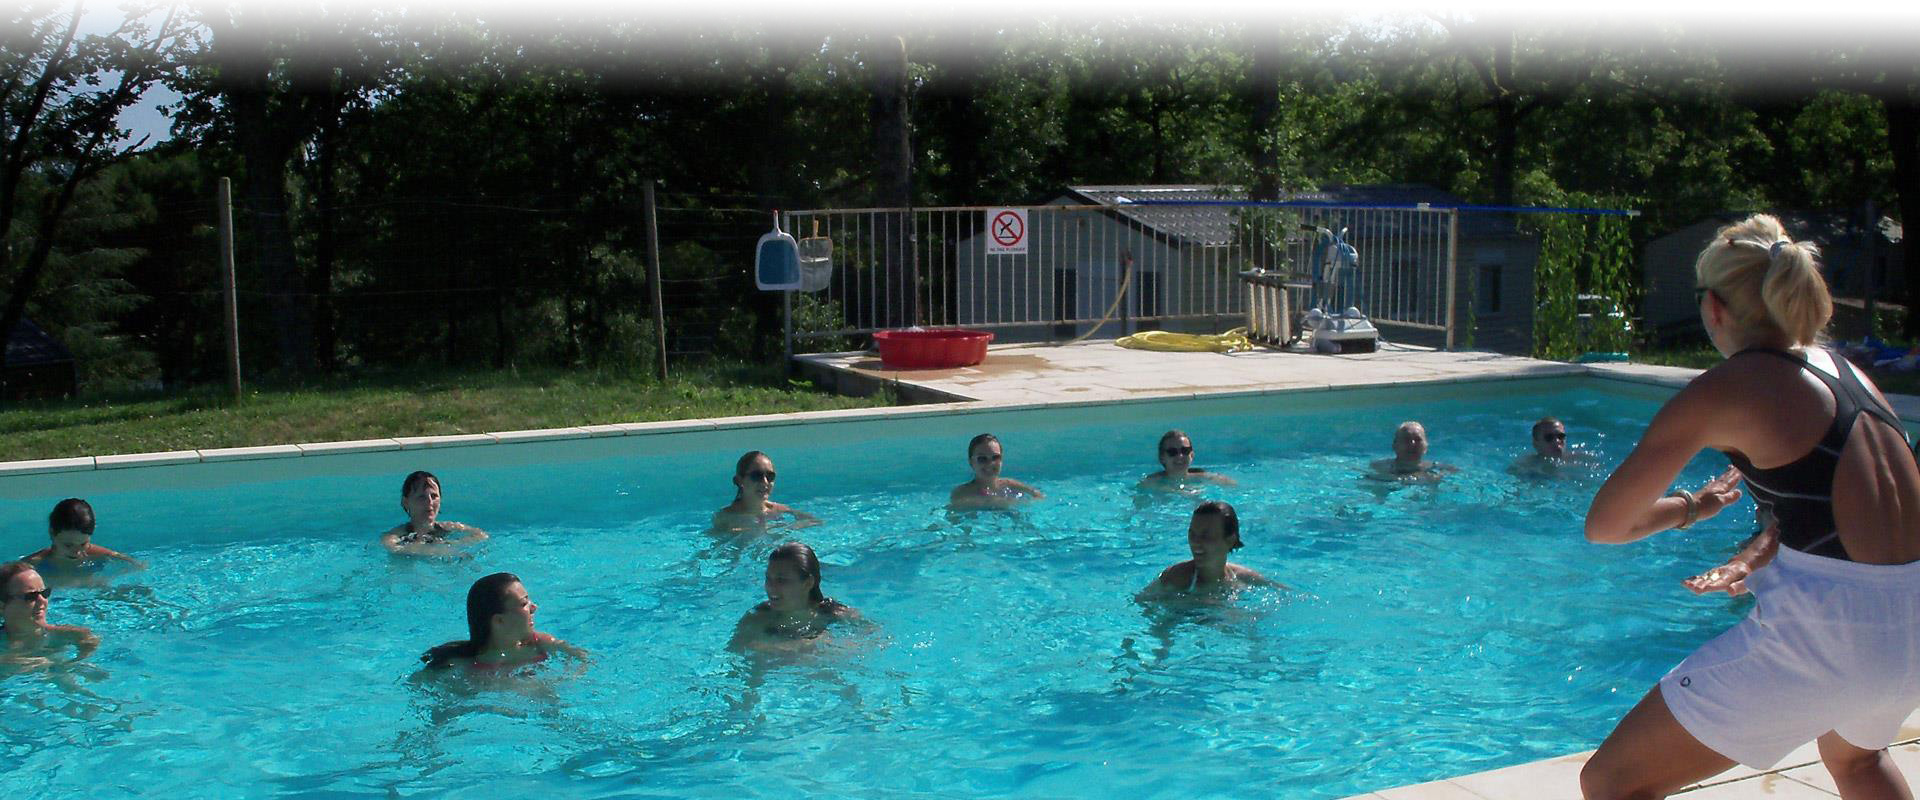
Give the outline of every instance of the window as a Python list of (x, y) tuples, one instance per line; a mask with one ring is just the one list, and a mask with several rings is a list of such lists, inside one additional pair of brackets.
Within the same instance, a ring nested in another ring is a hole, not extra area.
[(1478, 275), (1475, 308), (1476, 313), (1483, 315), (1500, 313), (1502, 309), (1502, 277), (1503, 267), (1499, 265), (1480, 265)]

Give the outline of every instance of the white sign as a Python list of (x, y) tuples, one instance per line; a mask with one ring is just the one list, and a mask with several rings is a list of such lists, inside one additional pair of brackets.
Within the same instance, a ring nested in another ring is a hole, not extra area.
[(986, 210), (987, 255), (1006, 254), (1028, 255), (1029, 228), (1028, 223), (1028, 214), (1026, 209), (1001, 209)]

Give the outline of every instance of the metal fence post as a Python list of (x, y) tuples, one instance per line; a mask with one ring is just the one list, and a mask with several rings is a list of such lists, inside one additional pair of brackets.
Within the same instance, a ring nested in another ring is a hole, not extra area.
[(662, 289), (663, 276), (658, 243), (657, 208), (655, 197), (655, 181), (649, 178), (644, 185), (643, 201), (645, 209), (650, 267), (649, 280), (658, 358), (658, 378), (663, 383), (668, 380), (666, 335)]
[(1446, 308), (1445, 349), (1452, 352), (1456, 346), (1456, 332), (1457, 328), (1456, 307), (1458, 290), (1456, 274), (1459, 232), (1459, 208), (1454, 208), (1449, 210), (1449, 222), (1446, 275), (1447, 286), (1446, 295)]
[(229, 388), (235, 402), (243, 400), (237, 316), (237, 297), (230, 178), (223, 177), (219, 180), (217, 198), (219, 233), (219, 254), (223, 279), (224, 311)]

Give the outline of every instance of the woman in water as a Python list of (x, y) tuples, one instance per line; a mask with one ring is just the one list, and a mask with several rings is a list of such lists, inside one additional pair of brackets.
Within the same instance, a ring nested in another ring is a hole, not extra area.
[(712, 521), (714, 530), (728, 532), (765, 530), (770, 524), (786, 519), (788, 529), (807, 527), (821, 522), (817, 517), (771, 500), (776, 474), (772, 460), (763, 452), (755, 450), (746, 453), (737, 460), (732, 482), (736, 488), (736, 495), (732, 503), (716, 512)]
[(452, 554), (462, 547), (485, 540), (489, 537), (483, 530), (461, 523), (437, 520), (441, 502), (440, 483), (434, 475), (425, 471), (415, 471), (403, 480), (401, 506), (409, 521), (386, 532), (381, 538), (381, 544), (394, 554), (431, 556)]
[(52, 593), (37, 571), (29, 563), (17, 561), (0, 566), (0, 592), (4, 592), (4, 606), (0, 611), (0, 664), (18, 668), (42, 667), (52, 664), (50, 656), (68, 647), (74, 650), (73, 660), (85, 658), (97, 648), (99, 640), (89, 629), (79, 626), (50, 625), (45, 618)]
[(834, 622), (859, 620), (860, 616), (856, 610), (824, 595), (821, 588), (820, 564), (813, 550), (802, 542), (789, 541), (776, 548), (769, 556), (765, 576), (764, 589), (768, 599), (756, 606), (740, 619), (729, 646), (734, 650), (775, 648), (787, 643), (817, 639)]
[(1181, 430), (1168, 430), (1160, 439), (1156, 447), (1156, 456), (1162, 467), (1161, 471), (1149, 474), (1142, 479), (1139, 485), (1144, 489), (1179, 492), (1191, 491), (1207, 484), (1230, 486), (1237, 485), (1233, 480), (1223, 475), (1192, 466), (1196, 453), (1190, 438)]
[[(1587, 798), (1662, 797), (1739, 764), (1765, 769), (1812, 739), (1844, 798), (1912, 797), (1886, 749), (1920, 695), (1920, 559), (1920, 475), (1899, 423), (1876, 388), (1842, 359), (1812, 345), (1833, 307), (1811, 243), (1793, 242), (1773, 216), (1757, 215), (1721, 229), (1695, 262), (1699, 311), (1708, 336), (1726, 360), (1696, 377), (1658, 412), (1634, 450), (1601, 487), (1586, 516), (1586, 536), (1594, 542), (1625, 543), (1712, 517), (1739, 498), (1741, 477), (1772, 524), (1725, 567), (1689, 582), (1696, 592), (1727, 588), (1742, 580), (1758, 599), (1749, 618), (1696, 650), (1669, 673), (1625, 716), (1585, 766), (1580, 780)], [(1696, 453), (1710, 448), (1725, 453), (1735, 467), (1697, 490), (1667, 488)]]
[(144, 568), (144, 564), (126, 555), (90, 542), (96, 525), (94, 512), (89, 503), (79, 498), (69, 498), (59, 502), (49, 515), (50, 546), (23, 557), (22, 561), (31, 565), (54, 585), (61, 586), (91, 583), (97, 580), (96, 574), (108, 559), (129, 563), (136, 569)]
[(1202, 504), (1194, 510), (1189, 526), (1188, 539), (1192, 559), (1168, 567), (1139, 596), (1143, 599), (1201, 592), (1230, 593), (1249, 586), (1282, 586), (1252, 569), (1227, 562), (1229, 554), (1242, 546), (1236, 510), (1229, 504), (1216, 501)]
[(950, 495), (950, 508), (957, 510), (984, 509), (1003, 509), (1011, 506), (1017, 501), (1029, 499), (1043, 499), (1044, 495), (1036, 489), (1018, 480), (1002, 477), (1003, 453), (999, 440), (991, 434), (984, 433), (972, 438), (967, 449), (969, 465), (973, 473), (973, 479), (954, 488)]
[(462, 668), (470, 674), (499, 674), (545, 661), (555, 650), (583, 661), (587, 651), (534, 629), (534, 615), (537, 609), (520, 580), (514, 574), (501, 572), (485, 576), (472, 584), (466, 598), (466, 612), (469, 635), (468, 639), (449, 642), (432, 648), (420, 657), (429, 669)]

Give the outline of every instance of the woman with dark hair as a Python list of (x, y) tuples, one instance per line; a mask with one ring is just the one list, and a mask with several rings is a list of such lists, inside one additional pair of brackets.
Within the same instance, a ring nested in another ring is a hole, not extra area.
[(821, 588), (821, 568), (814, 551), (802, 542), (789, 541), (774, 549), (769, 556), (765, 576), (764, 589), (768, 598), (744, 615), (738, 623), (729, 647), (736, 650), (777, 646), (781, 643), (816, 639), (834, 622), (860, 620), (857, 610), (825, 596)]
[(49, 515), (48, 533), (51, 546), (22, 557), (23, 561), (33, 566), (56, 586), (68, 586), (99, 583), (98, 573), (107, 559), (128, 563), (135, 569), (144, 569), (144, 563), (116, 551), (92, 543), (96, 522), (94, 510), (88, 502), (79, 498), (69, 498), (58, 502)]
[[(1920, 476), (1898, 418), (1871, 381), (1815, 342), (1831, 316), (1832, 302), (1811, 243), (1794, 241), (1773, 216), (1756, 215), (1720, 230), (1696, 260), (1697, 299), (1704, 328), (1726, 360), (1697, 376), (1658, 412), (1634, 449), (1598, 491), (1586, 516), (1585, 534), (1591, 542), (1626, 543), (1712, 517), (1740, 499), (1742, 479), (1769, 525), (1724, 566), (1686, 582), (1691, 591), (1753, 592), (1757, 601), (1749, 618), (1699, 648), (1663, 677), (1621, 721), (1586, 764), (1580, 779), (1587, 798), (1662, 797), (1740, 764), (1765, 770), (1807, 741), (1814, 741), (1843, 798), (1913, 797), (1886, 749), (1920, 699)], [(1734, 467), (1697, 489), (1668, 489), (1687, 463), (1707, 448), (1725, 453)]]
[(969, 466), (973, 473), (973, 479), (956, 487), (951, 491), (949, 508), (960, 510), (1008, 508), (1018, 501), (1032, 499), (1044, 499), (1044, 495), (1038, 490), (1018, 480), (1001, 476), (1003, 461), (1002, 445), (996, 437), (989, 433), (982, 433), (970, 440), (967, 450)]
[(85, 627), (47, 624), (46, 615), (52, 593), (36, 570), (27, 562), (17, 561), (0, 566), (0, 592), (4, 592), (4, 606), (0, 608), (0, 664), (21, 668), (39, 667), (51, 664), (50, 654), (67, 647), (74, 647), (74, 660), (85, 658), (97, 648), (100, 639)]
[(785, 518), (787, 529), (799, 529), (820, 523), (817, 517), (771, 500), (776, 473), (771, 458), (761, 451), (753, 450), (744, 454), (737, 460), (732, 482), (737, 491), (732, 502), (715, 513), (712, 522), (714, 530), (724, 532), (761, 531)]
[(397, 555), (441, 556), (454, 554), (458, 548), (486, 540), (488, 536), (483, 530), (462, 523), (437, 520), (441, 502), (441, 488), (438, 478), (427, 471), (414, 471), (403, 480), (401, 506), (409, 521), (391, 529), (381, 536), (381, 543), (388, 551)]
[(1163, 469), (1145, 476), (1140, 483), (1140, 488), (1161, 491), (1192, 492), (1207, 484), (1230, 486), (1237, 485), (1235, 481), (1223, 475), (1192, 466), (1195, 459), (1195, 450), (1191, 438), (1182, 431), (1176, 429), (1165, 432), (1156, 446), (1156, 457)]
[(1250, 568), (1228, 562), (1229, 553), (1243, 546), (1236, 511), (1229, 503), (1215, 501), (1202, 504), (1193, 511), (1187, 536), (1192, 559), (1170, 566), (1138, 595), (1142, 600), (1179, 594), (1210, 593), (1229, 593), (1251, 586), (1284, 587)]
[(472, 584), (466, 598), (466, 612), (469, 635), (467, 639), (449, 642), (429, 649), (420, 658), (430, 670), (460, 666), (472, 673), (499, 673), (544, 661), (552, 651), (559, 651), (578, 659), (586, 659), (586, 651), (533, 628), (536, 608), (519, 577), (503, 572), (485, 576)]

